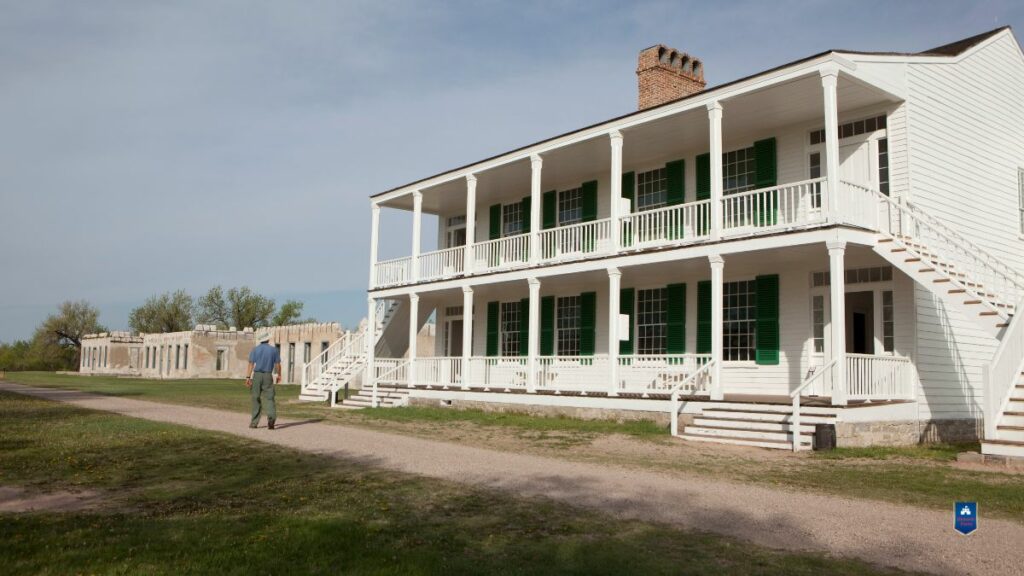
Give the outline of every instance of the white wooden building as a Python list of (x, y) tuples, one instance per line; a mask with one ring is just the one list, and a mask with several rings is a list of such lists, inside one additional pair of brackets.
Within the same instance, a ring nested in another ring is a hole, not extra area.
[[(512, 404), (525, 408), (608, 410), (621, 416), (663, 414), (683, 439), (797, 448), (809, 446), (815, 423), (835, 424), (840, 446), (986, 437), (985, 452), (1024, 456), (1024, 320), (1013, 314), (1024, 294), (1024, 55), (1009, 27), (913, 54), (829, 51), (716, 87), (703, 89), (703, 63), (661, 45), (640, 53), (665, 70), (674, 69), (700, 85), (681, 97), (373, 196), (368, 331), (309, 362), (304, 372), (306, 398), (324, 398), (359, 376), (371, 403), (424, 402)], [(380, 210), (411, 210), (414, 223), (409, 257), (377, 261)], [(438, 251), (421, 251), (422, 214), (439, 218)], [(433, 350), (418, 349), (411, 337), (435, 313), (438, 336)], [(645, 76), (638, 70), (643, 103)]]

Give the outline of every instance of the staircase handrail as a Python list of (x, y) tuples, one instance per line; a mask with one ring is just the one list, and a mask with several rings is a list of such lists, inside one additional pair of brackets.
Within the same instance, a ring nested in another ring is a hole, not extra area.
[(790, 427), (792, 439), (792, 449), (795, 453), (800, 450), (800, 400), (802, 392), (805, 390), (818, 379), (838, 365), (838, 358), (834, 358), (819, 369), (815, 371), (812, 375), (805, 379), (802, 384), (790, 393), (792, 404), (792, 414), (790, 422)]
[(365, 328), (354, 332), (349, 332), (334, 342), (329, 347), (303, 366), (302, 379), (302, 390), (304, 391), (311, 385), (330, 367), (340, 358), (362, 355), (365, 349)]
[(409, 365), (409, 361), (405, 359), (399, 359), (397, 362), (383, 373), (376, 373), (376, 365), (366, 367), (374, 375), (373, 380), (372, 388), (371, 407), (378, 408), (378, 382), (396, 372), (408, 366)]
[(705, 374), (710, 374), (712, 369), (716, 363), (716, 360), (711, 360), (695, 371), (672, 389), (670, 397), (671, 407), (671, 426), (670, 428), (672, 436), (678, 436), (678, 431), (679, 393), (688, 384)]
[[(927, 249), (941, 254), (944, 260), (960, 265), (962, 272), (972, 273), (972, 279), (981, 281), (986, 290), (991, 291), (1004, 304), (1012, 304), (1024, 295), (1024, 281), (1020, 280), (1018, 274), (1007, 266), (998, 264), (994, 258), (927, 214), (919, 207), (912, 208), (907, 204), (895, 200), (877, 190), (871, 189), (882, 205), (887, 205), (895, 209), (901, 216), (905, 216), (920, 226), (929, 229), (941, 239), (942, 243), (928, 243)], [(892, 232), (891, 219), (885, 224), (879, 221), (880, 231), (892, 235), (905, 235), (901, 232)], [(961, 257), (950, 256), (950, 248)], [(968, 286), (962, 286), (970, 292), (976, 292)], [(956, 281), (959, 286), (963, 283)]]
[(908, 200), (904, 200), (909, 209), (917, 212), (922, 219), (927, 221), (933, 227), (939, 229), (955, 239), (958, 245), (967, 247), (971, 253), (988, 261), (989, 265), (995, 268), (1002, 266), (1006, 268), (1008, 275), (1012, 278), (1013, 282), (1019, 289), (1024, 290), (1024, 275), (1009, 267), (1005, 267), (1000, 260), (962, 235), (958, 232), (944, 223), (921, 207)]
[[(1014, 386), (1024, 371), (1024, 312), (1014, 314), (1004, 333), (991, 362), (982, 367), (984, 402), (986, 408), (984, 413), (985, 439), (997, 439), (997, 422), (1010, 400)], [(1024, 311), (1024, 297), (1017, 304), (1016, 311)]]

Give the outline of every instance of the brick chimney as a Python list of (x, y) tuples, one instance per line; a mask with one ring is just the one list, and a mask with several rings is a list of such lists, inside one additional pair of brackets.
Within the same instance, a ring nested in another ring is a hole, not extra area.
[(706, 85), (703, 73), (703, 65), (701, 61), (675, 49), (659, 44), (639, 52), (637, 73), (638, 81), (638, 109), (643, 110), (702, 91)]

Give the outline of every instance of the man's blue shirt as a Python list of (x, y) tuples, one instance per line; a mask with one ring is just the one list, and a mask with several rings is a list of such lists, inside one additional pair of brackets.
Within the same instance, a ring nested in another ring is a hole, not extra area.
[(254, 370), (258, 372), (272, 372), (275, 365), (281, 362), (280, 352), (277, 348), (267, 343), (261, 343), (250, 352), (249, 359), (254, 365)]

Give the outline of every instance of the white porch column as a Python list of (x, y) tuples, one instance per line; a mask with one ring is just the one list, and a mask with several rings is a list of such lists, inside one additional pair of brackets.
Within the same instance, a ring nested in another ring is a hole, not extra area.
[[(371, 405), (376, 408), (378, 404), (377, 395), (377, 386), (375, 364), (375, 351), (377, 331), (376, 306), (376, 300), (371, 296), (368, 300), (368, 309), (366, 329), (365, 333), (366, 359), (366, 367), (364, 372), (363, 387), (370, 387), (372, 390), (372, 400)], [(332, 406), (335, 399), (332, 394)]]
[[(619, 325), (620, 305), (621, 271), (617, 268), (608, 268), (609, 281), (608, 314), (608, 347), (609, 369), (609, 396), (617, 396), (619, 381)], [(614, 232), (618, 227), (613, 227)]]
[(833, 386), (832, 401), (833, 405), (847, 405), (846, 373), (845, 280), (845, 267), (844, 260), (846, 243), (842, 241), (831, 241), (826, 243), (830, 259), (830, 303), (831, 311), (830, 326), (832, 358), (836, 360), (836, 365), (833, 372)]
[(615, 130), (610, 133), (611, 156), (610, 209), (610, 228), (612, 252), (618, 252), (621, 240), (620, 225), (620, 206), (622, 195), (621, 189), (622, 179), (622, 163), (623, 137), (620, 131)]
[(539, 263), (541, 254), (540, 245), (541, 219), (542, 202), (541, 181), (543, 161), (540, 155), (535, 154), (531, 156), (531, 198), (530, 229), (529, 245), (530, 263)]
[(709, 140), (711, 199), (710, 211), (711, 221), (711, 240), (720, 240), (723, 227), (723, 190), (722, 167), (722, 105), (716, 101), (707, 105), (709, 120)]
[(826, 173), (828, 200), (827, 206), (822, 205), (828, 216), (829, 220), (833, 221), (839, 217), (840, 213), (839, 182), (839, 156), (838, 133), (837, 90), (838, 67), (832, 67), (821, 70), (824, 104)]
[(474, 175), (470, 174), (466, 176), (467, 185), (466, 196), (466, 243), (464, 249), (463, 260), (463, 269), (465, 274), (472, 274), (474, 259), (473, 254), (476, 232), (475, 233), (476, 215), (476, 191), (477, 179)]
[(411, 281), (416, 282), (419, 278), (419, 262), (421, 239), (422, 201), (422, 193), (418, 190), (413, 192), (414, 208), (414, 216), (412, 233), (413, 233), (412, 241), (411, 272)]
[(472, 352), (473, 326), (473, 310), (474, 292), (471, 287), (467, 286), (463, 288), (463, 330), (462, 355), (462, 389), (469, 389), (469, 379), (471, 372), (470, 368)]
[(376, 278), (376, 266), (378, 254), (380, 218), (380, 205), (376, 203), (372, 203), (371, 210), (371, 229), (369, 285), (371, 289), (375, 287), (377, 283)]
[(410, 304), (409, 333), (408, 358), (408, 368), (407, 377), (409, 386), (414, 387), (417, 381), (416, 366), (416, 361), (418, 350), (418, 341), (417, 343), (418, 327), (419, 297), (417, 293), (410, 293), (409, 298)]
[(711, 323), (711, 350), (712, 358), (715, 362), (712, 372), (712, 386), (710, 392), (711, 400), (722, 400), (724, 396), (724, 388), (722, 380), (723, 345), (723, 291), (724, 259), (719, 255), (709, 255), (709, 260), (711, 271), (711, 281), (712, 293), (711, 306), (712, 310)]
[(539, 279), (535, 278), (529, 278), (529, 308), (528, 331), (528, 370), (527, 391), (531, 393), (536, 392), (537, 370), (538, 366), (537, 361), (539, 354), (539, 333), (540, 325), (539, 318), (540, 288), (541, 284)]

